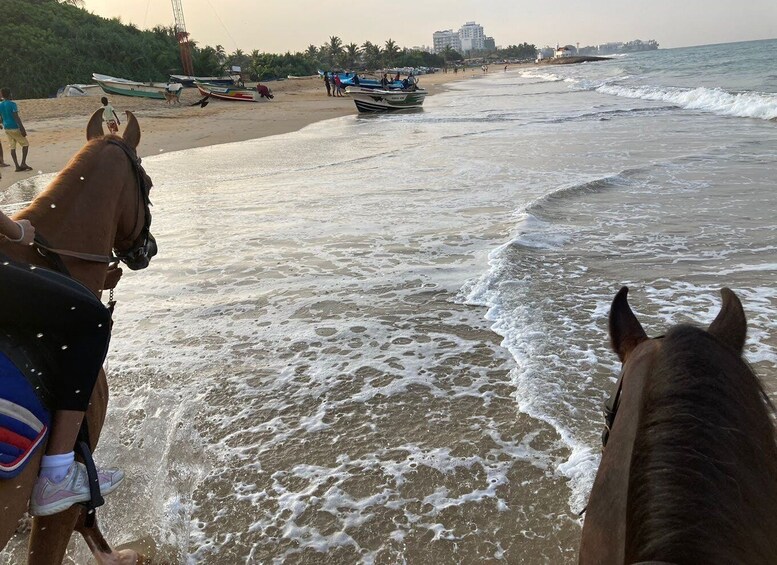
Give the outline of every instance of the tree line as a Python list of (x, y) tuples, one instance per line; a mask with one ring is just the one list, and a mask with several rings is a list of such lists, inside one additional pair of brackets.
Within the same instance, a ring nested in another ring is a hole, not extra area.
[[(158, 26), (150, 30), (140, 30), (132, 24), (125, 25), (118, 18), (108, 19), (92, 14), (82, 8), (83, 0), (0, 0), (0, 83), (12, 88), (16, 98), (38, 98), (52, 96), (65, 84), (90, 84), (93, 72), (139, 81), (166, 81), (170, 74), (183, 74), (174, 26)], [(205, 46), (192, 42), (192, 57), (196, 76), (222, 76), (234, 65), (240, 66), (246, 79), (252, 81), (311, 75), (320, 70), (343, 70), (372, 71), (393, 67), (442, 67), (461, 60), (462, 56), (448, 47), (442, 54), (434, 54), (419, 50), (402, 48), (392, 39), (386, 40), (382, 45), (370, 42), (345, 44), (341, 38), (332, 35), (322, 46), (309, 45), (305, 51), (285, 54), (264, 53), (257, 50), (247, 53), (239, 49), (229, 54), (220, 44), (215, 47)], [(524, 58), (533, 58), (534, 46), (523, 44), (489, 54), (494, 58), (518, 58), (518, 53), (533, 51)]]

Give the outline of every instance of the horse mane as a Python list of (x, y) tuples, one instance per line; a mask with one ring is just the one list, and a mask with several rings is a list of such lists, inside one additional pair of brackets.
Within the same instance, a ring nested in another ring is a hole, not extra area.
[(28, 214), (44, 213), (50, 207), (50, 203), (45, 196), (50, 196), (57, 190), (67, 190), (69, 186), (81, 185), (82, 177), (98, 164), (99, 160), (93, 157), (107, 144), (108, 138), (117, 136), (110, 135), (90, 140), (78, 153), (74, 155), (57, 176), (24, 211)]
[(653, 373), (646, 380), (631, 464), (627, 518), (626, 562), (652, 560), (680, 563), (777, 563), (777, 445), (773, 420), (774, 411), (756, 374), (740, 355), (703, 330), (680, 324), (665, 336)]

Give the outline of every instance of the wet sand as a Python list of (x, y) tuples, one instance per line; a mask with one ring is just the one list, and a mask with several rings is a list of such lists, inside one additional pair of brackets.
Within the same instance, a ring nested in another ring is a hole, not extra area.
[[(27, 172), (15, 172), (13, 166), (1, 169), (0, 191), (18, 181), (34, 175), (59, 171), (84, 144), (86, 125), (91, 114), (101, 107), (100, 97), (106, 95), (122, 119), (124, 111), (132, 111), (141, 124), (142, 138), (138, 151), (141, 157), (172, 151), (246, 140), (296, 131), (314, 122), (358, 113), (349, 97), (327, 97), (323, 83), (319, 77), (307, 77), (265, 83), (276, 96), (273, 100), (251, 103), (211, 100), (205, 108), (190, 105), (203, 98), (195, 88), (184, 89), (180, 105), (169, 105), (165, 101), (104, 94), (99, 87), (88, 88), (89, 96), (80, 97), (17, 100), (20, 115), (27, 130), (30, 143), (28, 163), (34, 170)], [(483, 76), (480, 67), (459, 73), (439, 73), (419, 76), (419, 84), (433, 95), (445, 88), (446, 83)], [(0, 134), (5, 161), (12, 164), (6, 135)]]

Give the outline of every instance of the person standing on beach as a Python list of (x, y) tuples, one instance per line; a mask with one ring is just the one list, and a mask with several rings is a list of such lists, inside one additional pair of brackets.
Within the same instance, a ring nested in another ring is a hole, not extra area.
[(331, 89), (329, 77), (327, 72), (324, 72), (323, 77), (324, 82), (328, 96), (331, 96)]
[(261, 84), (257, 82), (256, 89), (259, 94), (261, 98), (273, 99), (275, 97), (271, 93), (270, 89), (266, 86)]
[(10, 165), (6, 163), (5, 164), (2, 146), (2, 143), (0, 143), (0, 167), (7, 167)]
[(343, 96), (342, 91), (341, 80), (339, 76), (340, 75), (334, 74), (335, 96), (341, 97)]
[[(11, 151), (11, 156), (18, 172), (33, 170), (26, 162), (29, 146), (26, 130), (18, 113), (18, 106), (12, 99), (10, 87), (3, 87), (0, 91), (0, 96), (3, 98), (0, 102), (0, 120), (8, 138)], [(18, 163), (16, 149), (17, 144), (22, 146), (22, 162)]]
[(119, 118), (111, 104), (109, 104), (107, 97), (102, 97), (101, 102), (103, 106), (103, 112), (102, 121), (105, 122), (110, 133), (114, 134), (118, 134), (118, 127), (120, 124)]

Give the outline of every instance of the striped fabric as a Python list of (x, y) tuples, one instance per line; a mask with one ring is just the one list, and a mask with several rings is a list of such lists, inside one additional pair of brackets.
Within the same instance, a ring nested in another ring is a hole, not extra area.
[(16, 367), (4, 354), (0, 351), (0, 479), (7, 479), (16, 476), (23, 470), (30, 457), (43, 442), (49, 429), (50, 415), (37, 396), (33, 387)]

